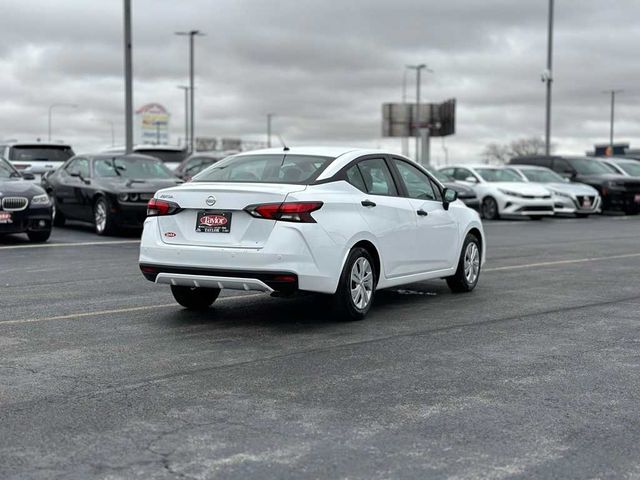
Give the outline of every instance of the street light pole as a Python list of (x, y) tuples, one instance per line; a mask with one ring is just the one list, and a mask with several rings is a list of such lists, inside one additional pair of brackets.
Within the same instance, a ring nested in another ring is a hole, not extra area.
[(268, 113), (267, 116), (267, 145), (270, 149), (272, 145), (271, 141), (272, 123), (272, 119), (274, 115), (273, 113)]
[(131, 0), (124, 0), (124, 41), (125, 85), (125, 153), (131, 153), (133, 149), (133, 106), (132, 73), (132, 51), (131, 28)]
[[(402, 100), (403, 108), (407, 108), (407, 68), (406, 65), (403, 71), (402, 92)], [(408, 137), (402, 137), (402, 154), (408, 157)]]
[(550, 156), (551, 134), (551, 112), (552, 102), (553, 62), (553, 36), (554, 14), (554, 0), (549, 0), (548, 25), (547, 68), (543, 75), (543, 79), (546, 83), (546, 108), (545, 131), (545, 152), (546, 156)]
[(419, 146), (420, 144), (421, 134), (419, 126), (420, 118), (420, 101), (421, 79), (421, 71), (424, 69), (429, 72), (433, 73), (433, 71), (428, 68), (426, 64), (421, 64), (417, 65), (408, 65), (406, 68), (416, 70), (416, 99), (414, 116), (415, 126), (415, 160), (420, 163), (421, 159), (419, 154), (420, 150)]
[(190, 143), (189, 149), (192, 154), (194, 151), (194, 129), (195, 125), (194, 118), (194, 36), (201, 36), (205, 35), (198, 30), (192, 30), (187, 32), (176, 32), (176, 35), (185, 36), (189, 36), (189, 79), (190, 101), (190, 133), (189, 137)]
[(184, 108), (185, 108), (184, 112), (185, 130), (185, 148), (188, 149), (190, 144), (189, 143), (189, 86), (178, 86), (178, 88), (183, 89), (185, 95), (184, 99), (185, 103)]
[(606, 94), (609, 94), (611, 98), (610, 115), (610, 132), (609, 145), (611, 149), (611, 153), (613, 154), (614, 134), (614, 120), (615, 104), (615, 100), (616, 94), (624, 92), (618, 88), (618, 90), (612, 89), (608, 90), (602, 92)]
[(52, 110), (57, 107), (63, 107), (76, 108), (79, 106), (75, 104), (65, 103), (54, 103), (49, 106), (48, 111), (48, 141), (51, 141), (52, 133)]

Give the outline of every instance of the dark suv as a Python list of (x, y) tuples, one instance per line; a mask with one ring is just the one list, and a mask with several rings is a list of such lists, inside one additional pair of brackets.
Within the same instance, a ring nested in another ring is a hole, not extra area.
[(513, 165), (535, 165), (550, 168), (562, 176), (572, 181), (587, 184), (597, 189), (602, 197), (602, 211), (620, 211), (631, 214), (640, 212), (640, 177), (626, 177), (614, 172), (612, 168), (592, 157), (530, 156), (512, 158), (509, 163)]

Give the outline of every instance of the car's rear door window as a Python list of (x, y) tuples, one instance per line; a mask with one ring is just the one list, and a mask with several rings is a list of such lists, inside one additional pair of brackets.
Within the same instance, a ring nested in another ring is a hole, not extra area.
[(368, 193), (378, 195), (397, 196), (398, 193), (390, 171), (386, 164), (385, 160), (381, 158), (369, 159), (360, 161), (357, 165), (362, 176)]

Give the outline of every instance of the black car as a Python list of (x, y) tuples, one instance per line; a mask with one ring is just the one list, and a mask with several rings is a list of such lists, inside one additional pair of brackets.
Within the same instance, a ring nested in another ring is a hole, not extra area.
[(0, 235), (16, 233), (26, 233), (31, 242), (44, 242), (49, 238), (52, 226), (52, 205), (48, 196), (44, 189), (32, 182), (28, 181), (5, 159), (0, 158)]
[(177, 176), (187, 181), (207, 167), (228, 156), (220, 152), (198, 152), (191, 155), (181, 162), (174, 172)]
[(138, 154), (118, 155), (104, 154), (78, 155), (65, 162), (58, 170), (42, 179), (43, 186), (54, 200), (55, 206), (54, 225), (62, 227), (67, 219), (94, 222), (96, 232), (100, 235), (111, 234), (121, 227), (141, 227), (146, 217), (146, 205), (157, 190), (182, 183), (161, 161), (155, 158)]
[(480, 210), (480, 202), (476, 194), (473, 189), (465, 185), (455, 181), (454, 179), (439, 171), (429, 168), (428, 171), (441, 182), (444, 186), (457, 192), (458, 198), (462, 201), (469, 207), (478, 211)]
[(571, 180), (589, 185), (597, 189), (602, 197), (602, 211), (620, 211), (631, 214), (640, 212), (640, 178), (624, 176), (614, 172), (613, 168), (606, 165), (595, 158), (589, 157), (534, 156), (517, 157), (510, 160), (510, 164), (518, 165), (534, 165), (550, 168), (562, 176)]

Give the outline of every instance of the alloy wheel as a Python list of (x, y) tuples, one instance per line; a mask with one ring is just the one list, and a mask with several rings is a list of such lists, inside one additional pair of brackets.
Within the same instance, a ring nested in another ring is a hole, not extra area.
[(359, 257), (354, 263), (351, 270), (350, 280), (351, 298), (354, 306), (360, 310), (363, 310), (367, 307), (371, 300), (373, 291), (373, 270), (368, 260), (363, 257)]
[(465, 250), (464, 257), (464, 272), (465, 278), (469, 285), (473, 285), (476, 281), (478, 277), (480, 268), (480, 257), (479, 250), (476, 243), (472, 242), (467, 245)]
[(107, 215), (106, 207), (103, 201), (98, 201), (96, 204), (94, 213), (96, 230), (99, 232), (102, 232), (106, 229)]

